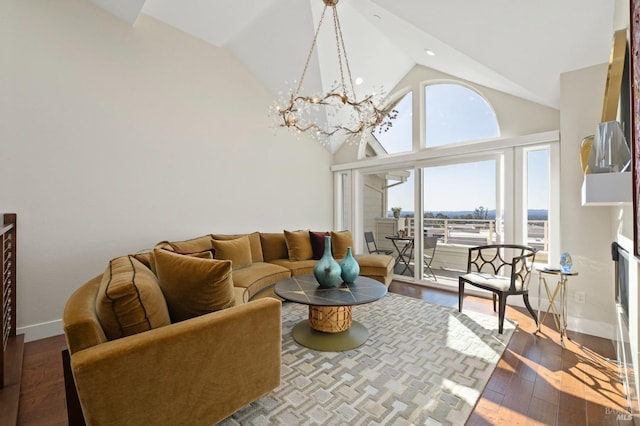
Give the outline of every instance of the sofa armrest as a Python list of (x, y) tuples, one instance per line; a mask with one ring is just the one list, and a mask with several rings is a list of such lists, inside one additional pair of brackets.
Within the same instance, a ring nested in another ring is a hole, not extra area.
[(155, 424), (214, 424), (278, 386), (280, 381), (281, 353), (281, 302), (271, 298), (264, 298), (241, 305), (142, 333), (111, 341), (76, 352), (70, 357), (74, 378), (85, 418), (88, 425)]

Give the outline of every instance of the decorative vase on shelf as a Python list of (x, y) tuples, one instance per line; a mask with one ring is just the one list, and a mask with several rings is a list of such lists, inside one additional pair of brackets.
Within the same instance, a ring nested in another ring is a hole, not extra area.
[(341, 277), (344, 282), (348, 284), (352, 284), (356, 279), (359, 276), (360, 270), (359, 264), (353, 256), (351, 247), (348, 247), (346, 256), (340, 263), (341, 273)]
[(571, 272), (572, 264), (572, 260), (571, 255), (567, 252), (565, 252), (561, 254), (560, 260), (560, 264), (562, 271), (563, 272), (567, 273)]
[(338, 286), (341, 276), (341, 267), (332, 256), (331, 245), (331, 236), (324, 236), (325, 248), (323, 256), (317, 262), (313, 269), (313, 273), (321, 288), (330, 288)]

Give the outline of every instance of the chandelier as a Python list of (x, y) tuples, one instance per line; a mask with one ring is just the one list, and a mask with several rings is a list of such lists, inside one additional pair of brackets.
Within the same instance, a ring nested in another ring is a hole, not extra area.
[[(300, 78), (294, 90), (287, 96), (282, 97), (272, 105), (271, 111), (279, 127), (284, 127), (297, 133), (310, 132), (320, 143), (327, 144), (332, 136), (347, 138), (360, 136), (360, 140), (373, 131), (374, 127), (379, 127), (379, 131), (387, 131), (391, 125), (391, 121), (397, 117), (397, 112), (392, 107), (385, 109), (380, 106), (384, 97), (383, 93), (367, 95), (362, 100), (357, 100), (336, 6), (339, 0), (322, 0), (325, 4)], [(329, 7), (332, 11), (340, 79), (326, 94), (312, 95), (302, 95), (303, 83), (326, 12)]]

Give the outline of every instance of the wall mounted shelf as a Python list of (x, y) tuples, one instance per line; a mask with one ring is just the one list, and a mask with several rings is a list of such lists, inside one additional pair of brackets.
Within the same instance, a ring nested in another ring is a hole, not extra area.
[(585, 175), (582, 187), (582, 206), (606, 206), (632, 204), (632, 181), (631, 172), (623, 172), (621, 173), (594, 173)]

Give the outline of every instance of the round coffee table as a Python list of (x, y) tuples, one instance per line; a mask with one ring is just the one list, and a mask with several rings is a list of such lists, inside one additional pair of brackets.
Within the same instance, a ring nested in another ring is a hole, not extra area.
[(288, 301), (309, 305), (309, 318), (295, 325), (292, 332), (294, 340), (302, 345), (315, 350), (326, 351), (344, 351), (358, 347), (366, 341), (369, 333), (367, 327), (352, 319), (352, 306), (376, 301), (387, 293), (387, 287), (377, 281), (360, 275), (353, 284), (342, 283), (334, 288), (320, 288), (313, 275), (303, 275), (289, 278), (275, 284), (275, 294)]

